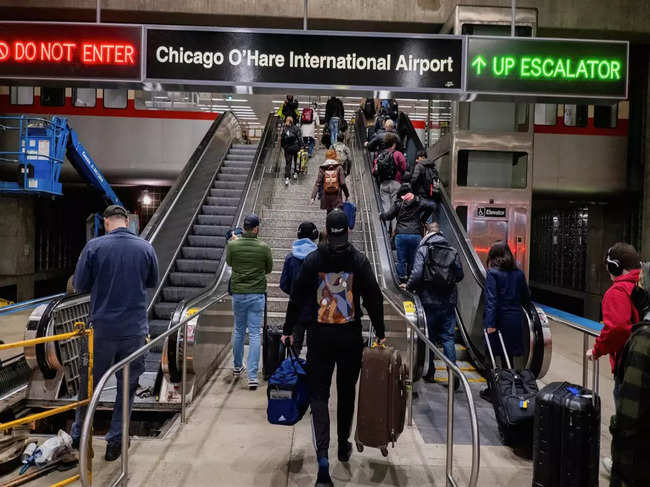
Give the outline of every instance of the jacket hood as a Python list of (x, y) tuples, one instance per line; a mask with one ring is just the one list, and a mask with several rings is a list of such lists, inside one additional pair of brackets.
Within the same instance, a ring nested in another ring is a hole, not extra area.
[(312, 252), (317, 249), (317, 245), (313, 241), (308, 238), (302, 238), (294, 241), (292, 245), (292, 255), (300, 260), (304, 260), (306, 256)]
[(627, 274), (616, 277), (614, 281), (615, 284), (622, 283), (630, 283), (635, 286), (639, 280), (640, 273), (641, 269), (633, 269)]
[(437, 244), (450, 245), (446, 239), (442, 233), (438, 232), (430, 232), (425, 235), (422, 240), (422, 243), (433, 244)]

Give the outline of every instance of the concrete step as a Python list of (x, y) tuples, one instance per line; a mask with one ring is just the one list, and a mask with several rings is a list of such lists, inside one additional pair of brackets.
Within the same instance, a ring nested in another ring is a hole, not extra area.
[[(261, 238), (273, 249), (277, 248), (282, 249), (286, 249), (288, 250), (292, 248), (292, 245), (295, 240), (295, 237), (282, 237), (270, 236), (265, 233), (261, 233)], [(353, 243), (353, 245), (357, 246), (362, 246), (363, 244), (362, 236), (357, 234), (349, 234), (349, 241)]]

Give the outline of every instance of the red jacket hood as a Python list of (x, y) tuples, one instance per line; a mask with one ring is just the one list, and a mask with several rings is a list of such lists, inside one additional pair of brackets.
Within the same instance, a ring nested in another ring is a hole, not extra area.
[(633, 269), (626, 274), (619, 276), (614, 279), (612, 287), (616, 287), (624, 290), (629, 294), (631, 293), (635, 285), (638, 283), (640, 274), (640, 269)]

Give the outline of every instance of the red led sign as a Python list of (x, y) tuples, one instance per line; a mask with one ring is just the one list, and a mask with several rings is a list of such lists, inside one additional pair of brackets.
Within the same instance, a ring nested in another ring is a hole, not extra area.
[(0, 23), (0, 78), (57, 79), (83, 79), (128, 80), (137, 81), (141, 79), (140, 55), (141, 35), (141, 27), (81, 24)]

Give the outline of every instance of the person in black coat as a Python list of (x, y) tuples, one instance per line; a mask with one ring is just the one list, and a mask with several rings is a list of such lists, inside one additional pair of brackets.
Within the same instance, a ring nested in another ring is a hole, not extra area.
[(295, 125), (292, 117), (286, 117), (281, 137), (281, 146), (284, 150), (285, 160), (285, 185), (288, 185), (293, 171), (294, 179), (297, 179), (298, 168), (297, 155), (302, 145), (302, 134), (299, 127)]
[(501, 332), (511, 364), (513, 357), (520, 356), (524, 354), (522, 330), (524, 315), (523, 306), (530, 302), (530, 294), (524, 273), (517, 267), (511, 250), (506, 241), (498, 241), (490, 248), (487, 261), (486, 294), (486, 299), (484, 311), (484, 326), (489, 336), (494, 354), (504, 356), (498, 337), (494, 334), (497, 330)]

